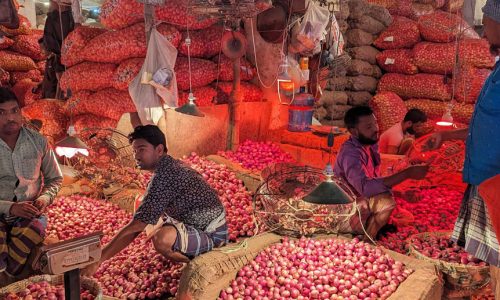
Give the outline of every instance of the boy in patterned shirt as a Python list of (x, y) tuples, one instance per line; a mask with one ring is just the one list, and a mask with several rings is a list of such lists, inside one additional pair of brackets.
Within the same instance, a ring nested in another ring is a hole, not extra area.
[(159, 128), (153, 125), (137, 126), (129, 136), (129, 140), (134, 149), (134, 153), (138, 166), (142, 169), (155, 171), (149, 184), (142, 203), (134, 215), (133, 220), (122, 229), (104, 248), (100, 262), (88, 266), (83, 273), (87, 275), (93, 275), (102, 261), (108, 260), (130, 244), (149, 225), (156, 225), (154, 232), (150, 235), (155, 249), (165, 257), (176, 262), (187, 262), (197, 256), (210, 251), (215, 247), (220, 247), (227, 243), (228, 233), (224, 208), (218, 197), (217, 192), (209, 186), (202, 176), (190, 167), (168, 155), (165, 137)]

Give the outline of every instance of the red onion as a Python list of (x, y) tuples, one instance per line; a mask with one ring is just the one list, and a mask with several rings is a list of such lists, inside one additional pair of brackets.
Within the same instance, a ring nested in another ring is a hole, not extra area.
[(230, 170), (227, 166), (218, 164), (212, 161), (200, 157), (193, 152), (189, 157), (184, 157), (183, 161), (190, 165), (194, 169), (199, 172), (210, 185), (213, 188), (217, 191), (220, 199), (226, 210), (226, 218), (229, 229), (229, 239), (234, 242), (238, 237), (253, 236), (255, 228), (252, 212), (252, 197), (245, 187), (242, 181), (237, 178), (235, 173)]
[(218, 155), (222, 156), (232, 161), (240, 164), (247, 169), (257, 171), (261, 171), (268, 166), (274, 163), (293, 162), (293, 158), (290, 154), (283, 151), (279, 146), (280, 145), (270, 142), (259, 142), (248, 140), (239, 145), (237, 151), (219, 151)]
[[(280, 243), (272, 245), (264, 250), (249, 264), (245, 266), (239, 271), (237, 276), (226, 289), (221, 292), (219, 299), (225, 300), (231, 299), (386, 299), (396, 290), (397, 286), (409, 276), (413, 271), (404, 267), (403, 263), (395, 261), (379, 248), (375, 248), (358, 240), (346, 241), (333, 239), (315, 240), (304, 237), (298, 240), (290, 240), (286, 238)], [(361, 263), (361, 258), (368, 256), (373, 257), (374, 263)], [(375, 268), (387, 271), (377, 271), (378, 279), (367, 274), (374, 272)], [(353, 255), (345, 253), (354, 251)], [(364, 253), (364, 257), (356, 253)]]

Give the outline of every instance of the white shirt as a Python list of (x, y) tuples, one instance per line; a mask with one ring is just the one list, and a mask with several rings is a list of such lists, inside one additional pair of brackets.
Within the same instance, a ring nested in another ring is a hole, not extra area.
[(387, 130), (380, 136), (379, 143), (379, 149), (380, 153), (387, 153), (388, 151), (389, 146), (393, 146), (399, 148), (405, 136), (404, 135), (401, 122), (398, 122), (391, 127)]
[(18, 138), (14, 151), (0, 138), (0, 217), (8, 215), (11, 206), (14, 202), (31, 201), (42, 198), (49, 204), (60, 189), (63, 177), (54, 153), (48, 144), (47, 139), (38, 133), (30, 129), (23, 127)]

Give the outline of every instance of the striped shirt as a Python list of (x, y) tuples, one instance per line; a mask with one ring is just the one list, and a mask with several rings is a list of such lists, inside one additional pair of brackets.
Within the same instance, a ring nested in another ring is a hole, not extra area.
[(48, 143), (46, 138), (41, 135), (37, 132), (27, 128), (23, 127), (20, 132), (14, 151), (0, 138), (0, 217), (10, 219), (9, 213), (11, 205), (15, 202), (30, 201), (42, 199), (49, 205), (61, 187), (63, 176), (55, 155)]

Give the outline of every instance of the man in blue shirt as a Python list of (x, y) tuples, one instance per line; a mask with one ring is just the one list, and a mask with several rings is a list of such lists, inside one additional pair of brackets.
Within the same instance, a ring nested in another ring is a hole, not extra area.
[[(436, 133), (429, 139), (427, 145), (429, 149), (438, 149), (444, 141), (458, 139), (466, 140), (466, 149), (463, 173), (463, 179), (468, 185), (455, 226), (452, 238), (464, 247), (466, 251), (478, 258), (490, 264), (492, 277), (491, 281), (495, 291), (496, 300), (500, 300), (500, 250), (497, 237), (500, 233), (496, 233), (491, 224), (491, 220), (486, 206), (478, 191), (478, 186), (484, 181), (500, 173), (500, 63), (497, 62), (493, 71), (485, 83), (479, 97), (468, 129)], [(491, 45), (492, 53), (497, 57), (500, 53), (500, 0), (488, 0), (483, 8), (484, 18), (483, 17), (484, 35)]]

